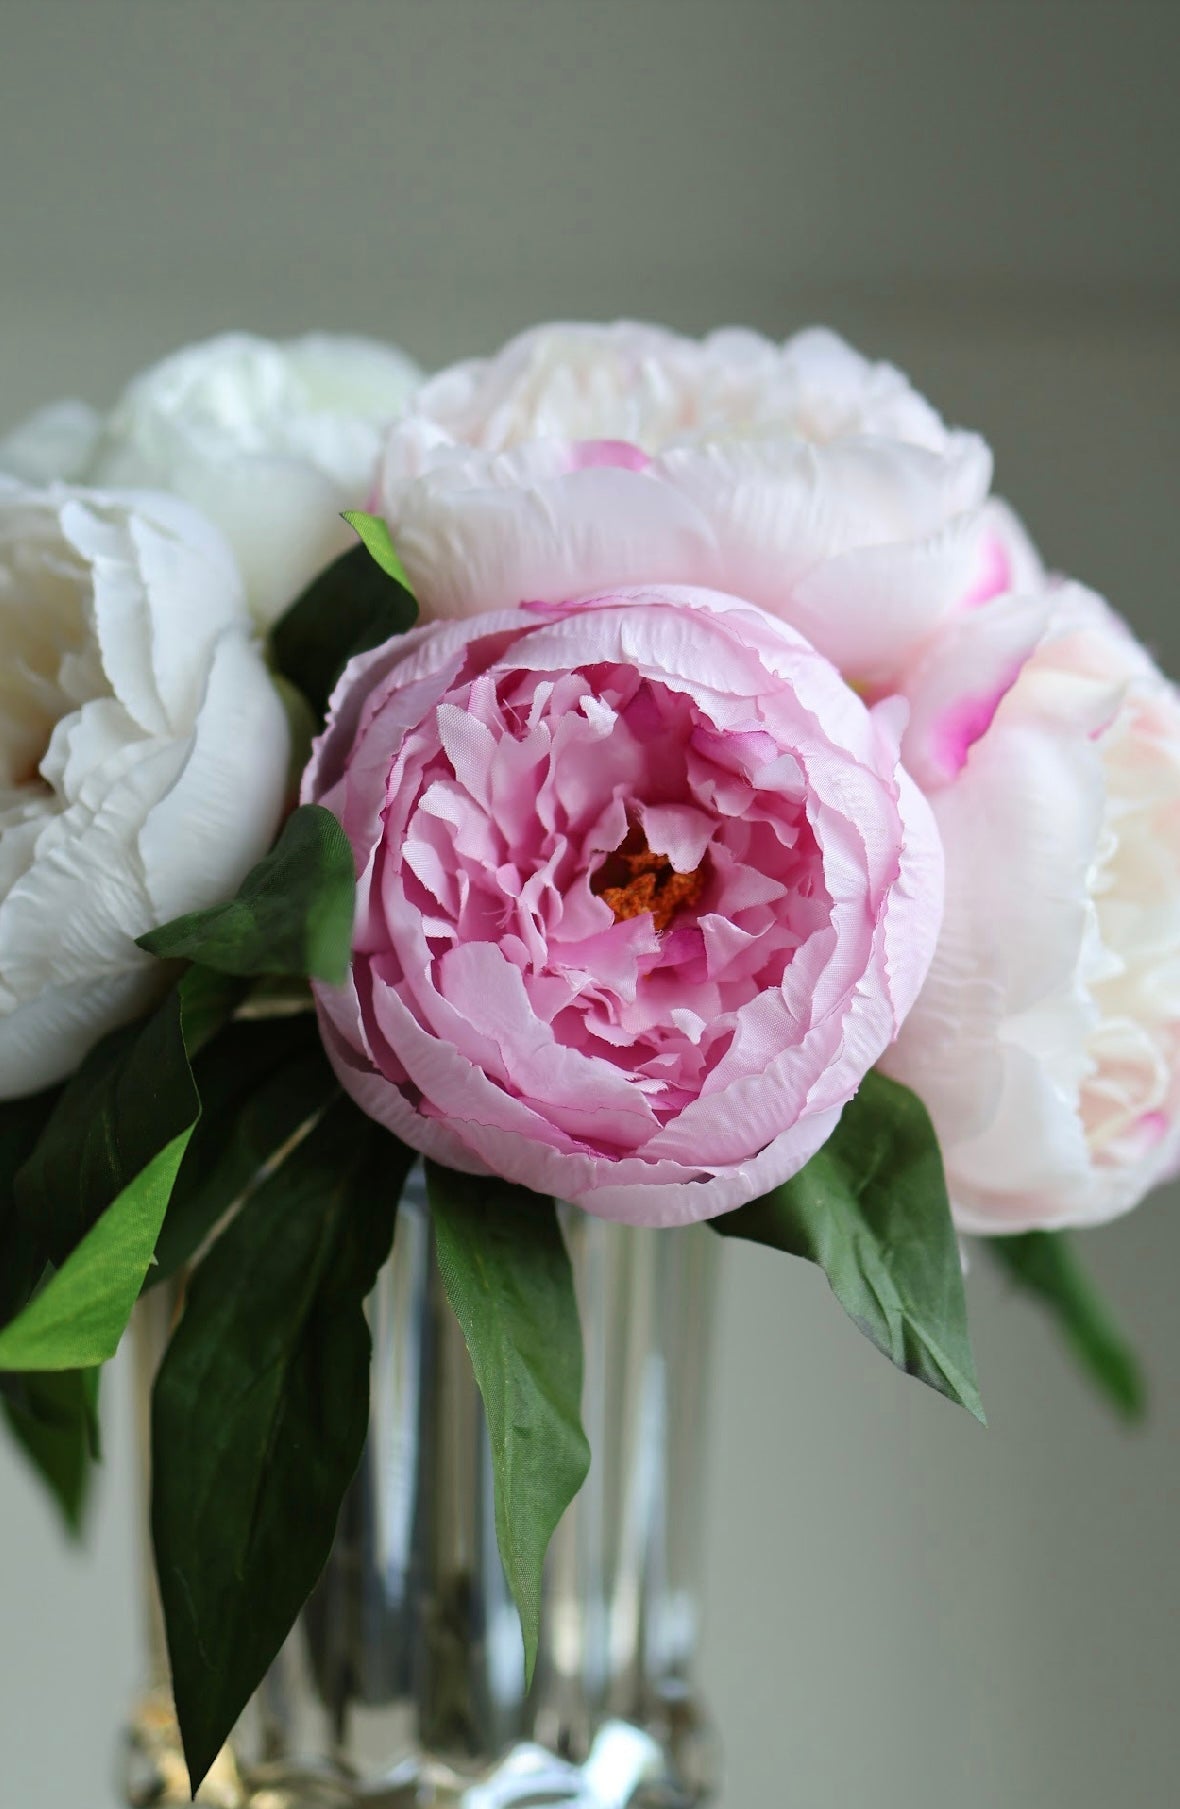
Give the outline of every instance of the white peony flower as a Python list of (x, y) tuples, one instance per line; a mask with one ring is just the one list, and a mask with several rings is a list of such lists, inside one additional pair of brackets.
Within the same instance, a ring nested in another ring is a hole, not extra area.
[(1045, 626), (1040, 565), (1017, 520), (990, 494), (991, 454), (977, 435), (948, 428), (896, 368), (867, 360), (829, 331), (811, 328), (779, 345), (748, 331), (728, 328), (697, 342), (654, 327), (624, 322), (608, 326), (560, 324), (532, 329), (489, 358), (461, 363), (425, 382), (389, 436), (382, 469), (381, 503), (426, 621), (656, 582), (689, 584), (744, 596), (803, 634), (871, 702), (898, 694), (909, 705), (902, 759), (925, 790), (951, 781)]
[(923, 1096), (940, 1138), (957, 1221), (966, 1232), (999, 1233), (1102, 1222), (1131, 1208), (1180, 1163), (1180, 696), (1103, 601), (1077, 585), (1053, 589), (1049, 628), (954, 781), (931, 797), (946, 854), (946, 905), (943, 931), (928, 981), (883, 1066)]
[(411, 412), (415, 420), (433, 423), (454, 443), (498, 453), (532, 439), (626, 440), (653, 456), (672, 444), (785, 433), (819, 443), (865, 434), (900, 441), (941, 455), (954, 446), (982, 448), (974, 436), (949, 431), (935, 411), (894, 366), (867, 361), (837, 335), (824, 328), (810, 328), (779, 344), (745, 328), (722, 328), (698, 342), (655, 325), (624, 321), (606, 324), (559, 322), (539, 325), (512, 339), (497, 355), (458, 362), (422, 384)]
[(383, 437), (419, 380), (420, 372), (400, 351), (366, 339), (315, 335), (281, 343), (243, 334), (227, 334), (178, 352), (134, 378), (105, 422), (79, 404), (58, 404), (35, 415), (0, 444), (0, 469), (34, 483), (58, 478), (108, 487), (139, 487), (171, 491), (197, 506), (228, 538), (245, 581), (250, 606), (259, 624), (269, 626), (321, 567), (353, 542), (339, 511), (369, 503)]
[(0, 1099), (31, 1093), (67, 1075), (101, 1035), (152, 1003), (161, 984), (161, 965), (134, 946), (134, 938), (182, 912), (210, 905), (229, 895), (272, 840), (283, 806), (289, 746), (285, 714), (255, 641), (234, 561), (220, 536), (191, 507), (167, 496), (100, 493), (59, 485), (40, 491), (0, 478), (0, 1042)]

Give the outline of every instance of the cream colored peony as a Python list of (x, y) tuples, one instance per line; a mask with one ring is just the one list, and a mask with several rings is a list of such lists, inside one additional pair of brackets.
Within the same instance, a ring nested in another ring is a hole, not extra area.
[(810, 328), (779, 344), (745, 328), (722, 328), (697, 341), (655, 325), (622, 321), (608, 324), (565, 322), (542, 324), (520, 334), (493, 356), (456, 362), (423, 385), (411, 412), (415, 420), (433, 423), (456, 443), (499, 453), (530, 439), (627, 440), (652, 456), (674, 443), (790, 433), (819, 444), (865, 433), (910, 444), (941, 456), (953, 448), (988, 459), (976, 436), (948, 431), (938, 414), (893, 365), (869, 362), (829, 329)]
[(1130, 1209), (1180, 1162), (1180, 696), (1101, 598), (1072, 584), (1053, 589), (1050, 625), (955, 782), (931, 796), (946, 855), (946, 905), (943, 931), (927, 983), (884, 1066), (924, 1098), (939, 1134), (958, 1223), (967, 1231), (990, 1233), (1101, 1222)]
[(289, 749), (285, 714), (253, 635), (238, 573), (224, 540), (190, 507), (169, 496), (102, 493), (59, 485), (40, 491), (0, 478), (0, 964), (0, 1099), (28, 1094), (66, 1076), (101, 1034), (149, 1006), (161, 986), (161, 965), (135, 947), (134, 938), (183, 911), (210, 905), (231, 892), (272, 840), (283, 804)]
[(902, 757), (925, 788), (951, 779), (1044, 625), (1038, 564), (1018, 523), (990, 494), (991, 454), (978, 436), (949, 428), (895, 368), (865, 359), (831, 332), (813, 328), (781, 344), (732, 328), (697, 341), (625, 321), (614, 326), (552, 325), (527, 332), (492, 358), (461, 363), (426, 382), (389, 438), (382, 470), (381, 501), (425, 619), (466, 616), (531, 600), (552, 601), (650, 582), (690, 584), (744, 596), (800, 632), (870, 700), (902, 695), (910, 706)]
[(364, 339), (317, 334), (282, 343), (243, 334), (228, 334), (181, 350), (136, 377), (106, 419), (80, 404), (57, 404), (38, 413), (0, 444), (0, 469), (37, 484), (56, 478), (110, 487), (134, 486), (169, 491), (196, 505), (226, 535), (242, 572), (251, 609), (260, 625), (268, 626), (323, 565), (353, 542), (339, 511), (368, 504), (385, 431), (398, 416), (421, 375), (400, 350)]

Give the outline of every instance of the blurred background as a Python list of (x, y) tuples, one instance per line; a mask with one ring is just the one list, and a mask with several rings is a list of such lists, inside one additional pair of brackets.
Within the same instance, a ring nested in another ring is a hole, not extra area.
[[(233, 326), (279, 335), (317, 326), (393, 337), (428, 365), (486, 349), (540, 316), (648, 316), (692, 332), (739, 320), (778, 336), (819, 318), (904, 367), (947, 417), (980, 429), (996, 448), (999, 487), (1018, 504), (1047, 557), (1103, 589), (1180, 674), (1180, 108), (1180, 7), (1162, 0), (412, 0), (4, 0), (0, 33), (0, 427), (59, 394), (106, 403), (134, 371), (181, 342)], [(1138, 1341), (1153, 1383), (1148, 1427), (1128, 1434), (1085, 1391), (1038, 1317), (976, 1258), (968, 1285), (990, 1431), (892, 1371), (858, 1336), (808, 1267), (728, 1247), (715, 1396), (705, 1684), (730, 1750), (724, 1809), (1157, 1809), (1176, 1800), (1180, 1601), (1175, 1538), (1180, 1497), (1180, 1199), (1166, 1195), (1085, 1242), (1085, 1255)], [(69, 1551), (16, 1456), (0, 1448), (0, 1802), (4, 1809), (110, 1809), (112, 1736), (140, 1678), (128, 1376), (116, 1365), (107, 1390), (109, 1455), (85, 1551)]]

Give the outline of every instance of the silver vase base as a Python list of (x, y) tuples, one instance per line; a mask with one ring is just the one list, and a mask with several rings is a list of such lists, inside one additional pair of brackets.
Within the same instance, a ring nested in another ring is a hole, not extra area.
[[(492, 1767), (476, 1776), (427, 1757), (408, 1758), (379, 1778), (360, 1779), (345, 1766), (284, 1760), (241, 1764), (228, 1746), (218, 1755), (194, 1801), (205, 1809), (552, 1809), (703, 1809), (712, 1793), (673, 1774), (667, 1750), (652, 1734), (619, 1719), (601, 1725), (583, 1762), (574, 1764), (529, 1741), (515, 1746)], [(178, 1809), (193, 1802), (174, 1712), (166, 1697), (147, 1697), (124, 1734), (122, 1788), (128, 1809)]]

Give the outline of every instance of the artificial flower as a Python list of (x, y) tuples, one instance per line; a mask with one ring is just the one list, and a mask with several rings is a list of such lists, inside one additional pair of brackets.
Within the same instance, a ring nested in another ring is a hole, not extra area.
[(288, 756), (287, 719), (253, 635), (237, 570), (223, 539), (189, 506), (164, 495), (120, 495), (59, 486), (40, 491), (0, 479), (0, 992), (0, 1099), (28, 1094), (68, 1075), (102, 1033), (140, 1013), (156, 996), (163, 970), (133, 939), (177, 914), (221, 901), (269, 846), (282, 809)]
[(282, 343), (235, 332), (184, 348), (135, 377), (107, 418), (79, 404), (57, 404), (39, 412), (0, 444), (0, 468), (34, 483), (57, 478), (107, 487), (133, 486), (169, 491), (192, 503), (220, 528), (234, 551), (256, 621), (266, 627), (350, 538), (339, 512), (368, 503), (384, 432), (400, 413), (421, 374), (397, 348), (361, 338), (316, 334)]
[(900, 694), (911, 705), (902, 758), (927, 790), (952, 778), (1042, 630), (1045, 613), (1030, 591), (1040, 579), (1037, 560), (1016, 518), (990, 494), (991, 454), (977, 435), (951, 430), (891, 365), (870, 363), (830, 332), (809, 329), (781, 345), (734, 328), (694, 342), (656, 328), (623, 323), (602, 327), (557, 324), (527, 332), (493, 358), (461, 363), (427, 381), (388, 438), (379, 499), (425, 618), (442, 619), (618, 586), (677, 581), (742, 595), (804, 634), (870, 701)]
[(929, 979), (884, 1066), (922, 1095), (938, 1132), (957, 1221), (967, 1232), (1000, 1233), (1101, 1222), (1130, 1209), (1180, 1163), (1180, 695), (1102, 599), (1074, 584), (1050, 587), (1050, 625), (954, 781), (931, 797), (946, 853), (946, 916)]
[(847, 1100), (896, 1033), (926, 973), (941, 913), (941, 855), (927, 804), (899, 765), (895, 710), (870, 711), (804, 639), (748, 603), (712, 592), (662, 586), (422, 627), (347, 666), (303, 784), (303, 799), (332, 809), (352, 843), (359, 889), (351, 983), (317, 990), (325, 1044), (343, 1085), (369, 1113), (422, 1153), (469, 1173), (494, 1173), (609, 1217), (655, 1225), (710, 1217), (748, 1201), (796, 1172), (826, 1139)]

